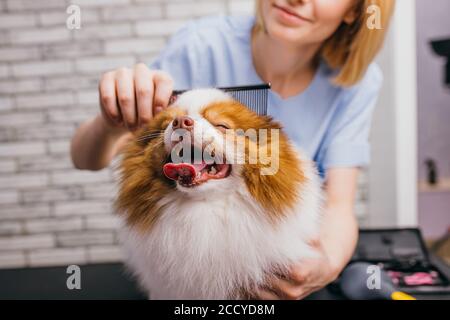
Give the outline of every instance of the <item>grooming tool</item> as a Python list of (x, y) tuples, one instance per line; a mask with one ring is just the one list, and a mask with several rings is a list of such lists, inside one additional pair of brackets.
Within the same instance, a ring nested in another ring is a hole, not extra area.
[[(268, 103), (268, 93), (272, 85), (268, 84), (251, 85), (245, 86), (224, 87), (218, 88), (228, 93), (235, 99), (253, 111), (260, 115), (267, 115)], [(175, 90), (172, 95), (170, 99), (170, 104), (176, 100), (177, 96), (188, 90)]]
[(370, 275), (368, 272), (373, 265), (361, 262), (357, 262), (351, 264), (345, 268), (341, 276), (340, 282), (341, 290), (347, 298), (354, 300), (416, 300), (415, 298), (405, 293), (398, 290), (387, 273), (380, 269), (379, 276), (379, 288), (369, 288), (368, 284)]
[(418, 295), (434, 293), (439, 294), (446, 294), (450, 292), (450, 269), (442, 262), (433, 255), (430, 255), (423, 238), (419, 229), (412, 228), (406, 229), (378, 229), (360, 230), (358, 244), (351, 262), (366, 262), (379, 267), (382, 272), (386, 273), (394, 284), (401, 291), (414, 295)]

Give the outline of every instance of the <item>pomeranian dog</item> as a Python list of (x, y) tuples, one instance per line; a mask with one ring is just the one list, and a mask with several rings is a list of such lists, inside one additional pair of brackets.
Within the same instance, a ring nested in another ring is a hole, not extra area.
[(123, 154), (120, 166), (120, 185), (116, 206), (123, 222), (120, 232), (126, 255), (126, 264), (151, 299), (245, 299), (253, 297), (256, 289), (267, 284), (270, 278), (287, 272), (291, 266), (316, 255), (308, 242), (318, 236), (322, 203), (321, 184), (314, 164), (293, 146), (282, 131), (280, 125), (267, 116), (259, 116), (221, 90), (215, 89), (196, 89), (184, 93), (169, 107), (154, 117), (145, 129), (138, 132)]

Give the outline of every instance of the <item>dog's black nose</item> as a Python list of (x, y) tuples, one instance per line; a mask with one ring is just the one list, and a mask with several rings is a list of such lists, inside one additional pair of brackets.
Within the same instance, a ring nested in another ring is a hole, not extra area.
[(194, 125), (194, 120), (191, 118), (187, 116), (178, 116), (180, 117), (177, 117), (173, 120), (172, 125), (173, 129), (181, 129), (192, 130)]

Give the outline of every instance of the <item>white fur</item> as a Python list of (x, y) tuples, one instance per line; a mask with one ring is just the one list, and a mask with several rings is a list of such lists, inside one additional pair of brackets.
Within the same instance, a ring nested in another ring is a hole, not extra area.
[(186, 92), (179, 96), (177, 100), (175, 101), (174, 106), (178, 107), (183, 108), (187, 111), (189, 116), (198, 116), (202, 108), (214, 102), (225, 101), (230, 100), (233, 98), (223, 91), (216, 89), (194, 89)]
[[(152, 299), (217, 299), (240, 298), (236, 290), (242, 288), (251, 291), (256, 286), (264, 284), (267, 274), (276, 266), (285, 268), (306, 258), (313, 257), (315, 253), (307, 244), (308, 240), (318, 235), (322, 199), (321, 186), (313, 163), (306, 159), (302, 159), (307, 182), (299, 192), (301, 196), (292, 212), (286, 212), (286, 218), (275, 224), (269, 219), (265, 210), (252, 198), (240, 176), (241, 167), (233, 165), (232, 173), (228, 178), (220, 180), (211, 180), (198, 187), (190, 189), (179, 186), (177, 190), (163, 198), (158, 205), (164, 206), (163, 213), (150, 232), (143, 234), (124, 224), (121, 228), (121, 237), (127, 257), (126, 263)], [(191, 115), (199, 112), (201, 106), (207, 105), (213, 99), (226, 98), (213, 90), (204, 90), (189, 92), (179, 98), (178, 103), (194, 104), (200, 100), (194, 112), (189, 108)]]

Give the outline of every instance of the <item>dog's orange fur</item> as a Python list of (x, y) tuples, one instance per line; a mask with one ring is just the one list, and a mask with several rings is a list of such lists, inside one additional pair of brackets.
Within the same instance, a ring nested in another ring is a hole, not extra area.
[[(281, 131), (279, 137), (279, 146), (278, 150), (271, 150), (271, 129), (282, 130), (281, 125), (268, 116), (260, 116), (239, 103), (220, 102), (209, 106), (205, 108), (202, 115), (210, 122), (214, 124), (219, 124), (224, 122), (232, 129), (241, 129), (245, 131), (249, 129), (267, 129), (267, 143), (256, 143), (246, 138), (246, 161), (242, 174), (248, 189), (252, 196), (265, 208), (269, 209), (275, 217), (283, 214), (284, 210), (291, 207), (294, 203), (296, 198), (299, 196), (296, 191), (298, 185), (305, 182), (305, 177), (302, 172), (300, 160), (298, 159), (288, 143), (286, 136)], [(250, 164), (248, 158), (251, 148), (261, 148), (263, 147), (268, 149), (267, 155), (271, 155), (271, 152), (278, 152), (279, 162), (279, 169), (277, 173), (273, 175), (261, 175), (261, 170), (265, 165), (259, 161), (255, 164)]]

